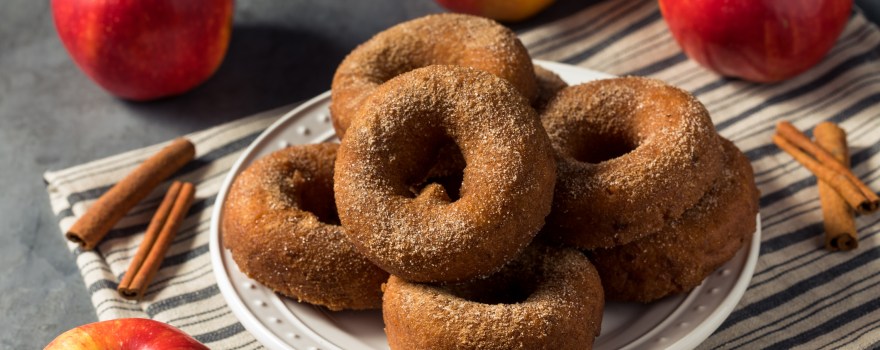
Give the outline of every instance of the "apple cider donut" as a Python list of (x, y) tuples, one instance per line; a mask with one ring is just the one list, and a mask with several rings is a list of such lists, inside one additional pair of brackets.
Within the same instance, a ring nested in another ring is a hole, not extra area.
[(700, 199), (721, 171), (723, 154), (718, 135), (704, 106), (687, 92), (653, 79), (634, 77), (626, 77), (595, 81), (563, 89), (547, 106), (541, 117), (557, 154), (558, 175), (552, 212), (547, 219), (547, 236), (583, 249), (615, 246), (628, 243), (657, 231), (669, 221), (677, 218)]
[(755, 229), (755, 217), (758, 211), (758, 191), (755, 185), (751, 166), (747, 158), (729, 141), (723, 140), (726, 159), (726, 167), (710, 189), (694, 207), (689, 209), (677, 220), (673, 220), (659, 232), (625, 245), (608, 249), (598, 249), (588, 253), (600, 274), (607, 299), (614, 300), (648, 302), (673, 294), (687, 292), (697, 286), (710, 274), (733, 257), (742, 246), (750, 240)]
[[(361, 253), (388, 272), (409, 280), (422, 282), (465, 280), (495, 272), (522, 251), (541, 227), (550, 208), (555, 180), (555, 165), (551, 146), (537, 116), (525, 99), (506, 81), (484, 71), (460, 66), (429, 66), (403, 74), (382, 85), (364, 103), (340, 147), (335, 174), (336, 201), (340, 219), (349, 238)], [(449, 143), (456, 144), (465, 164), (457, 197), (454, 201), (446, 188), (435, 182), (420, 186), (440, 149), (447, 149)]]
[(230, 250), (237, 265), (248, 276), (279, 293), (313, 304), (322, 305), (332, 310), (351, 309), (375, 309), (381, 307), (381, 284), (387, 280), (388, 274), (371, 263), (356, 251), (344, 234), (344, 228), (339, 226), (333, 195), (333, 175), (337, 144), (314, 144), (285, 148), (257, 160), (236, 177), (223, 208), (222, 224), (224, 246)]
[(604, 304), (603, 290), (597, 272), (585, 256), (572, 248), (552, 248), (533, 244), (520, 256), (497, 273), (486, 278), (453, 285), (434, 285), (410, 282), (393, 275), (385, 286), (383, 313), (386, 334), (391, 349), (590, 349), (600, 329)]
[(379, 33), (353, 50), (341, 63), (333, 78), (331, 92), (331, 112), (333, 125), (338, 136), (342, 139), (363, 100), (381, 84), (395, 76), (414, 69), (431, 65), (458, 65), (476, 68), (496, 75), (508, 81), (531, 102), (537, 97), (537, 87), (532, 63), (526, 49), (512, 31), (496, 22), (482, 17), (460, 14), (435, 14), (404, 22)]

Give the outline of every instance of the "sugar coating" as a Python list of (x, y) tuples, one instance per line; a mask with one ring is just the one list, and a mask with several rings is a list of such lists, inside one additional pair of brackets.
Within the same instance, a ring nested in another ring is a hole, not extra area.
[(548, 236), (583, 249), (621, 245), (655, 232), (667, 222), (676, 218), (699, 200), (721, 172), (723, 164), (722, 150), (718, 136), (704, 106), (686, 92), (657, 80), (637, 77), (626, 77), (596, 81), (565, 88), (549, 103), (541, 117), (556, 152), (558, 175), (553, 208), (544, 231)]
[(371, 263), (354, 249), (353, 245), (348, 241), (341, 226), (323, 222), (319, 219), (336, 217), (332, 181), (337, 144), (316, 144), (285, 148), (257, 160), (236, 177), (224, 204), (223, 227), (223, 242), (242, 272), (277, 292), (309, 303), (325, 306), (331, 310), (354, 309), (374, 309), (381, 307), (381, 284), (387, 280), (388, 274)]
[(343, 139), (347, 129), (360, 105), (378, 86), (396, 76), (414, 69), (434, 65), (456, 65), (472, 67), (491, 73), (508, 81), (531, 102), (537, 97), (537, 88), (531, 60), (526, 49), (511, 30), (489, 19), (464, 14), (437, 14), (423, 17), (399, 24), (380, 33), (357, 47), (342, 61), (333, 78), (330, 109), (336, 134)]
[(755, 228), (755, 216), (758, 211), (758, 201), (759, 193), (754, 182), (753, 171), (747, 158), (729, 141), (722, 139), (725, 166), (719, 177), (696, 205), (686, 211), (679, 219), (671, 221), (658, 232), (625, 245), (608, 249), (597, 249), (587, 253), (600, 273), (607, 298), (611, 300), (650, 302), (672, 294), (687, 292), (697, 286), (710, 274), (734, 256), (744, 244), (750, 240)]
[[(413, 281), (446, 281), (465, 280), (494, 272), (524, 249), (541, 227), (550, 208), (555, 180), (555, 165), (549, 141), (536, 115), (527, 102), (509, 83), (486, 72), (458, 66), (430, 66), (403, 74), (382, 85), (366, 101), (341, 144), (336, 166), (336, 201), (341, 221), (358, 250), (387, 271)], [(418, 193), (412, 193), (412, 185), (423, 179), (438, 151), (450, 140), (458, 146), (465, 163), (459, 198), (453, 201), (442, 186), (430, 183)]]
[[(518, 258), (490, 277), (466, 283), (450, 285), (436, 285), (409, 282), (393, 275), (386, 286), (383, 305), (383, 316), (391, 349), (588, 349), (599, 332), (604, 301), (603, 294), (598, 274), (587, 259), (577, 251), (569, 248), (553, 248), (533, 244)], [(481, 294), (502, 289), (513, 280), (534, 284), (534, 289), (522, 301), (506, 303), (486, 303), (470, 298), (469, 294)]]

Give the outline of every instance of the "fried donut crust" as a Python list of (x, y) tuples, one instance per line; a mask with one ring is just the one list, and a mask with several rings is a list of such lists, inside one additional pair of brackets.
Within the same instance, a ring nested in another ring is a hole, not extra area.
[(381, 285), (388, 279), (388, 274), (374, 265), (355, 250), (345, 236), (343, 227), (329, 222), (337, 221), (333, 195), (333, 180), (334, 162), (338, 145), (327, 143), (295, 146), (279, 150), (257, 160), (236, 177), (224, 204), (222, 222), (224, 246), (230, 250), (237, 265), (248, 276), (277, 292), (304, 302), (324, 306), (331, 310), (354, 309), (375, 309), (381, 307)]
[(353, 50), (340, 64), (333, 77), (330, 107), (333, 125), (339, 138), (343, 138), (358, 109), (368, 95), (384, 82), (398, 75), (414, 69), (434, 65), (455, 65), (466, 66), (486, 71), (504, 79), (513, 84), (520, 93), (530, 101), (534, 101), (538, 92), (532, 61), (526, 49), (511, 30), (492, 20), (470, 15), (445, 13), (430, 15), (399, 24), (379, 33)]
[(556, 151), (558, 170), (553, 209), (547, 219), (546, 236), (583, 249), (604, 248), (625, 244), (658, 231), (665, 223), (678, 217), (701, 198), (721, 172), (723, 156), (719, 138), (704, 106), (687, 92), (654, 79), (635, 77), (627, 77), (595, 81), (563, 89), (547, 106), (541, 118)]
[(673, 294), (688, 292), (701, 283), (710, 274), (733, 257), (739, 249), (751, 239), (755, 229), (759, 193), (755, 185), (751, 166), (747, 158), (729, 141), (722, 139), (726, 158), (726, 166), (721, 175), (702, 199), (692, 208), (687, 210), (681, 218), (666, 225), (660, 232), (628, 244), (610, 249), (598, 249), (587, 253), (595, 265), (601, 276), (607, 299), (611, 300), (649, 302)]
[[(336, 165), (335, 192), (340, 219), (350, 239), (363, 254), (386, 271), (412, 281), (462, 281), (495, 272), (525, 248), (543, 224), (552, 200), (556, 169), (549, 141), (534, 111), (523, 97), (507, 82), (493, 75), (476, 69), (457, 66), (430, 66), (403, 74), (382, 85), (364, 104), (341, 145)], [(466, 164), (457, 200), (452, 200), (447, 190), (440, 184), (430, 183), (421, 188), (412, 188), (424, 179), (438, 151), (451, 142), (456, 144)]]
[(600, 329), (604, 304), (603, 292), (598, 274), (588, 260), (578, 251), (568, 248), (554, 248), (533, 244), (519, 257), (496, 274), (483, 279), (461, 284), (442, 286), (409, 282), (393, 275), (386, 284), (383, 306), (385, 329), (391, 349), (590, 349)]

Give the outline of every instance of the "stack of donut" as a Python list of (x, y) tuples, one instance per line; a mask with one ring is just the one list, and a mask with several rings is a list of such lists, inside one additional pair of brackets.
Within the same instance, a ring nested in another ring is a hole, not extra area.
[(671, 294), (686, 292), (697, 286), (713, 271), (732, 258), (755, 230), (755, 217), (758, 211), (758, 193), (749, 161), (732, 143), (717, 134), (704, 106), (689, 93), (656, 80), (636, 77), (627, 77), (595, 81), (562, 89), (546, 106), (540, 118), (556, 150), (557, 176), (553, 207), (543, 231), (546, 238), (584, 250), (599, 271), (608, 300), (649, 302)]
[(749, 162), (733, 144), (717, 135), (705, 108), (688, 93), (655, 80), (632, 77), (603, 80), (569, 87), (556, 74), (535, 66), (513, 32), (490, 20), (464, 15), (445, 14), (424, 17), (392, 27), (356, 48), (340, 65), (333, 80), (331, 110), (333, 125), (342, 143), (292, 146), (258, 160), (237, 176), (223, 206), (222, 238), (242, 272), (279, 293), (332, 310), (381, 308), (391, 349), (589, 349), (599, 332), (605, 299), (649, 302), (671, 294), (687, 292), (734, 255), (753, 232), (758, 199)]

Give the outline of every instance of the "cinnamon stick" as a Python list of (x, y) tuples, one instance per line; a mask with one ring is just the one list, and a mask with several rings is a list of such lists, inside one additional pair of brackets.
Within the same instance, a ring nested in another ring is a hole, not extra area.
[(861, 192), (843, 175), (820, 163), (799, 149), (786, 139), (779, 135), (774, 135), (773, 138), (774, 143), (793, 157), (797, 161), (814, 174), (820, 180), (825, 182), (837, 191), (852, 208), (863, 208), (867, 206), (867, 201)]
[(136, 254), (118, 287), (118, 291), (122, 297), (129, 299), (141, 299), (144, 293), (161, 265), (168, 248), (176, 234), (179, 226), (184, 219), (192, 203), (194, 195), (194, 186), (190, 183), (174, 182), (167, 193), (148, 226), (145, 236)]
[[(823, 213), (825, 234), (825, 247), (831, 251), (844, 250), (851, 250), (858, 247), (858, 239), (852, 210), (846, 202), (831, 186), (820, 180), (818, 184), (819, 195)], [(827, 121), (815, 126), (814, 133), (816, 144), (826, 150), (837, 160), (849, 167), (849, 153), (846, 141), (846, 132), (834, 124)]]
[(137, 273), (144, 263), (152, 250), (169, 217), (175, 202), (179, 195), (183, 183), (176, 181), (171, 185), (148, 226), (143, 239), (138, 248), (136, 255), (132, 260), (118, 287), (118, 289), (123, 296), (128, 296), (125, 291), (128, 291), (132, 281)]
[[(845, 177), (848, 181), (852, 183), (864, 199), (858, 206), (854, 207), (859, 212), (866, 213), (876, 211), (880, 205), (880, 197), (851, 172), (848, 166), (843, 164), (827, 151), (814, 143), (805, 135), (797, 129), (790, 123), (786, 121), (782, 121), (777, 124), (777, 134), (783, 137), (802, 150), (814, 158), (825, 167), (836, 173)], [(854, 198), (847, 198), (847, 202), (851, 202)]]
[(78, 243), (84, 249), (89, 250), (93, 249), (114, 225), (133, 207), (145, 197), (160, 183), (193, 159), (195, 153), (194, 144), (183, 138), (179, 138), (148, 159), (111, 188), (96, 201), (87, 211), (65, 234), (68, 240)]

